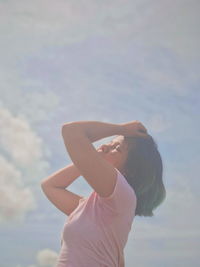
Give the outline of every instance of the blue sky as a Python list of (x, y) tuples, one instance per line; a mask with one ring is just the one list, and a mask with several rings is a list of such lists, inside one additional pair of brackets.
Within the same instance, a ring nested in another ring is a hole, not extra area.
[[(156, 141), (163, 159), (164, 169), (163, 178), (167, 193), (165, 202), (155, 210), (153, 218), (135, 217), (125, 250), (126, 267), (138, 266), (143, 267), (195, 266), (199, 263), (198, 250), (200, 239), (200, 217), (198, 212), (200, 199), (198, 175), (200, 171), (199, 105), (200, 101), (199, 78), (200, 57), (199, 50), (200, 44), (199, 31), (199, 1), (174, 0), (158, 1), (147, 0), (125, 1), (77, 1), (27, 0), (17, 1), (0, 1), (0, 31), (1, 35), (0, 64), (0, 180), (1, 186), (0, 203), (1, 267), (34, 267), (53, 266), (60, 249), (60, 237), (64, 223), (67, 217), (53, 206), (42, 193), (39, 181), (71, 162), (65, 149), (61, 134), (61, 125), (66, 121), (93, 120), (114, 123), (120, 123), (138, 120), (142, 122)], [(88, 197), (92, 190), (81, 175), (68, 189), (74, 192)], [(109, 137), (94, 143), (95, 147), (113, 137)]]

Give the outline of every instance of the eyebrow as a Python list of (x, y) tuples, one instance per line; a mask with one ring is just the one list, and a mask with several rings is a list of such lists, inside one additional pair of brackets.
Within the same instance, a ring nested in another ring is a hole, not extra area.
[(115, 140), (111, 140), (111, 143), (119, 143), (119, 141)]
[(113, 144), (116, 143), (114, 144), (122, 145), (119, 141), (112, 141), (109, 143)]

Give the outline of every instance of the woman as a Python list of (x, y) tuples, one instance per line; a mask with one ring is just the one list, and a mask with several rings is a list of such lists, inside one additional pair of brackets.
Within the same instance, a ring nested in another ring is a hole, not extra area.
[[(44, 192), (51, 202), (64, 213), (69, 216), (64, 226), (62, 234), (62, 246), (59, 255), (56, 267), (121, 267), (125, 266), (124, 249), (128, 239), (128, 235), (131, 229), (134, 216), (153, 216), (152, 210), (156, 208), (164, 200), (166, 193), (162, 178), (162, 161), (156, 145), (153, 139), (147, 132), (146, 128), (138, 121), (133, 121), (126, 123), (116, 124), (94, 121), (80, 121), (67, 123), (62, 126), (62, 134), (66, 149), (73, 163), (70, 165), (42, 181), (41, 185)], [(81, 174), (94, 191), (87, 197), (79, 196), (65, 189), (68, 186)], [(118, 135), (112, 141), (107, 144), (102, 145), (96, 150), (92, 144), (95, 141), (112, 135)]]

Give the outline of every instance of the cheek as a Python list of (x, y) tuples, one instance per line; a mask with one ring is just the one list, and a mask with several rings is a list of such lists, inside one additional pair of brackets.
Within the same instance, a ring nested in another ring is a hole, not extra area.
[(122, 155), (118, 152), (116, 151), (111, 151), (108, 155), (109, 157), (113, 159), (113, 160), (117, 162), (121, 162), (123, 159)]
[(102, 151), (101, 155), (106, 159), (111, 161), (112, 162), (117, 162), (121, 161), (120, 156), (119, 154), (118, 156), (118, 153), (114, 151), (110, 151), (109, 153), (103, 153)]

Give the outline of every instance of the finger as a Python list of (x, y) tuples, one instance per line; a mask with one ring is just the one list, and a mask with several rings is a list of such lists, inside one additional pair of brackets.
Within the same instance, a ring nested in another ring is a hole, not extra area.
[(147, 131), (141, 130), (139, 132), (138, 130), (138, 135), (143, 137), (147, 137), (148, 135)]
[(143, 133), (147, 133), (147, 129), (143, 127), (144, 128), (140, 128), (139, 131)]
[(139, 123), (139, 127), (142, 131), (142, 128), (146, 133), (147, 131), (147, 130), (145, 126), (140, 122)]
[(141, 126), (139, 131), (145, 132), (146, 134), (147, 130), (143, 125)]

